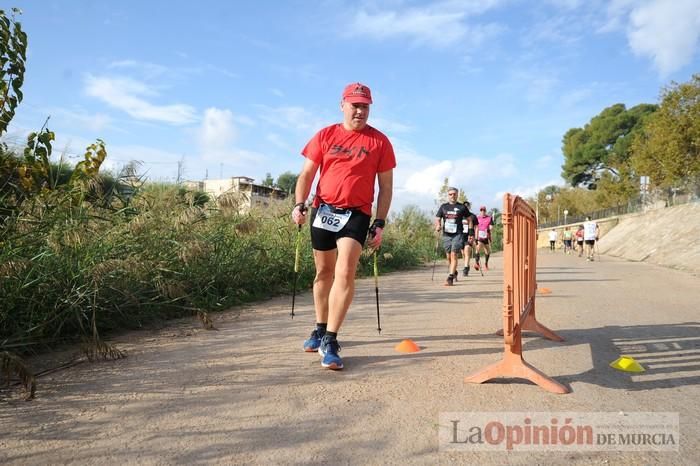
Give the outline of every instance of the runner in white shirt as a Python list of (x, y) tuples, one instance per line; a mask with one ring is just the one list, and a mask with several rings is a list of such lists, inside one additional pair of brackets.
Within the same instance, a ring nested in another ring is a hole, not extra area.
[(557, 233), (555, 229), (552, 229), (548, 234), (550, 246), (550, 252), (555, 252), (555, 247), (557, 239)]
[(598, 224), (590, 219), (590, 217), (586, 217), (586, 220), (583, 225), (584, 229), (584, 241), (586, 246), (587, 256), (587, 261), (594, 261), (594, 246), (599, 237), (599, 228)]

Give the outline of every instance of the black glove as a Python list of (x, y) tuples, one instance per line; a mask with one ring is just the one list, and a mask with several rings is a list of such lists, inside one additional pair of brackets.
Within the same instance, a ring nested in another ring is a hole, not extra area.
[(384, 229), (385, 227), (385, 220), (379, 219), (375, 219), (369, 229), (369, 232), (370, 236), (375, 237), (377, 228)]

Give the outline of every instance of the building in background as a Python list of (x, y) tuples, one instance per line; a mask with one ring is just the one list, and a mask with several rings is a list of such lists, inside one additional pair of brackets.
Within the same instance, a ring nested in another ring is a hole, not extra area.
[(274, 202), (279, 202), (287, 198), (287, 193), (284, 191), (275, 187), (264, 186), (254, 183), (254, 179), (242, 176), (228, 178), (198, 181), (185, 181), (183, 184), (186, 188), (205, 192), (213, 198), (217, 198), (225, 194), (237, 194), (242, 203), (240, 207), (240, 211), (247, 211), (254, 207), (265, 207), (269, 206)]

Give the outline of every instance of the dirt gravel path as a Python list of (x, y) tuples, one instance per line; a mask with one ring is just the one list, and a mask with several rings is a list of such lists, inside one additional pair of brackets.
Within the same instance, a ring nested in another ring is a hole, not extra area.
[[(359, 280), (355, 300), (340, 337), (346, 370), (335, 372), (321, 369), (318, 355), (301, 352), (301, 344), (314, 324), (310, 292), (297, 297), (297, 318), (289, 319), (289, 296), (215, 315), (216, 331), (199, 330), (192, 321), (178, 321), (159, 331), (129, 333), (115, 340), (130, 356), (120, 361), (80, 365), (40, 378), (37, 400), (22, 403), (14, 393), (0, 392), (0, 464), (309, 464), (617, 464), (700, 464), (700, 288), (697, 276), (652, 265), (605, 257), (593, 264), (572, 256), (539, 252), (538, 283), (553, 292), (537, 298), (538, 319), (567, 340), (560, 344), (532, 335), (525, 340), (525, 360), (572, 389), (569, 395), (553, 395), (528, 382), (510, 380), (477, 385), (463, 383), (464, 376), (501, 358), (502, 340), (492, 332), (501, 325), (502, 279), (501, 257), (492, 258), (493, 268), (484, 278), (474, 272), (451, 288), (442, 287), (444, 264), (431, 282), (431, 267), (380, 277), (382, 335), (377, 335), (373, 280)], [(680, 450), (676, 452), (516, 452), (445, 452), (438, 449), (438, 414), (457, 411), (494, 412), (516, 411), (625, 412), (680, 412)], [(633, 354), (648, 370), (634, 376), (611, 369), (607, 365), (623, 353)], [(422, 346), (419, 353), (400, 354), (393, 347), (407, 337)]]

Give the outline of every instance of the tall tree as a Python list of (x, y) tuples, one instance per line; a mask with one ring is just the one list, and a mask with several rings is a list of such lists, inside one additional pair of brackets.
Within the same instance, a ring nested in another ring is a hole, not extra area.
[(18, 8), (11, 8), (11, 17), (7, 17), (4, 10), (0, 10), (0, 135), (5, 132), (15, 113), (17, 107), (23, 98), (22, 87), (24, 78), (27, 43), (27, 36), (21, 27), (21, 23), (15, 21), (15, 14), (22, 14)]
[(535, 207), (537, 211), (540, 223), (546, 223), (555, 220), (557, 211), (559, 209), (561, 200), (560, 200), (559, 195), (561, 188), (555, 185), (549, 185), (538, 192), (536, 196)]
[(288, 171), (279, 175), (276, 182), (276, 186), (280, 189), (290, 194), (294, 193), (296, 185), (299, 176)]
[(620, 177), (624, 168), (628, 166), (631, 153), (630, 149), (634, 134), (641, 130), (644, 120), (658, 108), (654, 104), (641, 104), (627, 110), (624, 104), (616, 104), (605, 109), (582, 128), (572, 128), (564, 135), (562, 149), (565, 160), (562, 170), (562, 175), (572, 187), (581, 185), (593, 188), (603, 173), (608, 172), (615, 178)]
[(457, 199), (458, 202), (466, 204), (469, 208), (471, 205), (471, 203), (468, 198), (464, 190), (460, 189), (459, 188)]
[(450, 186), (449, 183), (449, 178), (445, 177), (439, 191), (438, 192), (438, 197), (435, 201), (436, 207), (436, 209), (441, 205), (446, 202), (447, 202), (447, 192)]
[(262, 180), (262, 186), (272, 187), (274, 184), (274, 180), (270, 173), (269, 172), (265, 175), (267, 176)]
[(653, 186), (664, 189), (677, 188), (700, 191), (700, 74), (695, 74), (689, 82), (680, 84), (674, 83), (662, 90), (660, 108), (648, 121), (636, 138), (632, 146), (633, 150), (632, 163), (638, 174), (649, 176)]

